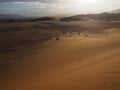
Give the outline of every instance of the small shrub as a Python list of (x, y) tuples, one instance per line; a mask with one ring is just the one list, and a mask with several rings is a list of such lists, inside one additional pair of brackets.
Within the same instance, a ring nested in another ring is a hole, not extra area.
[(56, 40), (59, 40), (59, 37), (57, 37)]

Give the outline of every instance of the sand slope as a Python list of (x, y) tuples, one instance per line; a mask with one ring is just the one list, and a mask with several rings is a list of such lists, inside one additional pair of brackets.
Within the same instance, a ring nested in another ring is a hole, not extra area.
[[(0, 90), (120, 90), (120, 38), (118, 34), (117, 37), (112, 37), (117, 35), (109, 36), (109, 35), (105, 37), (101, 35), (101, 37), (93, 36), (95, 37), (83, 37), (79, 36), (75, 37), (64, 37), (57, 41), (56, 40), (52, 40), (48, 42), (45, 43), (46, 48), (41, 49), (36, 52), (33, 53), (33, 55), (26, 57), (19, 61), (21, 62), (13, 63), (9, 64), (3, 67), (0, 73)], [(110, 30), (108, 34), (111, 33)], [(112, 33), (113, 34), (117, 34), (113, 32)]]

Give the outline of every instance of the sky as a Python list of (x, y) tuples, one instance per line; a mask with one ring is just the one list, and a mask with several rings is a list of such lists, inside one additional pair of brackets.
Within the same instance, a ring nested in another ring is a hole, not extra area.
[(55, 16), (68, 15), (81, 14), (96, 13), (100, 13), (110, 11), (117, 9), (120, 9), (120, 0), (0, 0), (0, 14), (15, 14), (25, 16)]

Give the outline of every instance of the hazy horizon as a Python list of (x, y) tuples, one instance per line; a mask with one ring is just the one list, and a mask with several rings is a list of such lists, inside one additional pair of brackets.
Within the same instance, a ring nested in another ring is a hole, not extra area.
[(120, 8), (120, 1), (118, 0), (0, 0), (0, 14), (15, 14), (25, 16), (53, 16), (70, 15), (81, 14), (85, 14), (92, 13), (90, 14), (98, 13), (107, 12), (118, 9)]

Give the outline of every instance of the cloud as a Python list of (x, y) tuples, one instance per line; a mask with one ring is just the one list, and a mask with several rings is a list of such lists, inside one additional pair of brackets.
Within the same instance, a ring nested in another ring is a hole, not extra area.
[(49, 3), (62, 3), (64, 1), (62, 0), (0, 0), (0, 2), (36, 2)]
[(56, 3), (50, 3), (46, 2), (48, 3), (43, 2), (45, 3), (41, 2), (32, 2), (34, 1), (30, 2), (20, 2), (17, 1), (13, 2), (4, 2), (0, 3), (0, 14), (16, 14), (26, 16), (31, 16), (29, 17), (34, 16), (52, 16), (64, 14), (68, 13), (70, 12), (63, 12), (67, 10), (64, 9), (68, 6), (64, 5), (64, 7), (62, 4)]
[[(114, 0), (114, 2), (111, 0), (100, 0), (101, 2), (102, 3), (92, 4), (90, 5), (79, 3), (71, 3), (67, 1), (71, 1), (69, 0), (0, 0), (0, 14), (5, 13), (12, 14), (16, 14), (28, 16), (47, 16), (58, 15), (71, 13), (70, 14), (88, 13), (98, 13), (102, 12), (109, 11), (119, 8), (120, 8), (120, 3), (119, 3), (120, 1), (118, 0)], [(73, 0), (73, 2), (76, 1), (74, 0)]]

